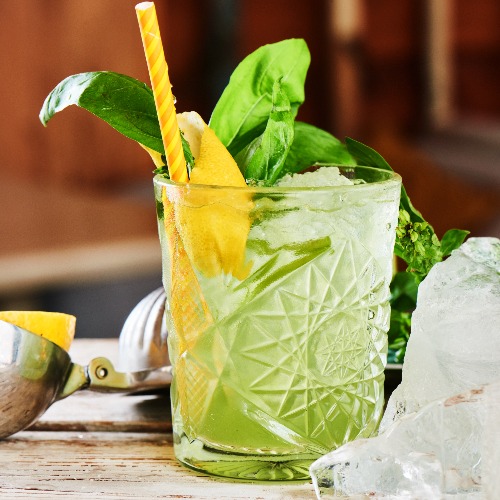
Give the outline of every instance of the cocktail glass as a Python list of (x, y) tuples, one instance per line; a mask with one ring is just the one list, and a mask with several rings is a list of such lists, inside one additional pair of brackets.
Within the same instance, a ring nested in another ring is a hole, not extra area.
[(339, 167), (342, 174), (353, 181), (350, 185), (323, 187), (257, 187), (239, 188), (175, 183), (158, 176), (154, 178), (162, 256), (170, 355), (173, 367), (172, 404), (175, 455), (187, 467), (215, 475), (252, 480), (287, 480), (308, 478), (311, 461), (351, 440), (372, 435), (377, 428), (384, 402), (383, 388), (390, 309), (388, 302), (401, 183), (400, 177), (391, 171), (350, 166)]

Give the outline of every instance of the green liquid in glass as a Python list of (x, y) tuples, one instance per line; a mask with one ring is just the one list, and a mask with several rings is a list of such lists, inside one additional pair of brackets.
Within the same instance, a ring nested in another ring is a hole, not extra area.
[[(308, 467), (315, 459), (353, 439), (372, 435), (378, 424), (383, 405), (383, 386), (387, 349), (386, 333), (389, 321), (388, 288), (391, 276), (395, 223), (397, 219), (399, 182), (387, 182), (384, 188), (369, 185), (344, 188), (340, 190), (257, 193), (251, 215), (252, 224), (246, 247), (246, 260), (252, 262), (251, 272), (243, 281), (224, 275), (208, 278), (197, 272), (199, 285), (212, 316), (212, 324), (187, 346), (178, 340), (173, 322), (169, 322), (169, 348), (174, 370), (172, 395), (175, 454), (182, 463), (196, 470), (239, 479), (266, 480), (308, 479)], [(164, 286), (169, 297), (169, 256), (164, 243)], [(159, 223), (162, 240), (166, 237)]]

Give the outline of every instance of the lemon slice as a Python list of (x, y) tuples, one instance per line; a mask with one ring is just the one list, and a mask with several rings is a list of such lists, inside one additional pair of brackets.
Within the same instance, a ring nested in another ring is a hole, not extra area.
[(217, 276), (223, 272), (241, 280), (248, 275), (251, 264), (245, 263), (245, 253), (250, 224), (249, 213), (252, 207), (252, 200), (248, 190), (220, 190), (214, 193), (194, 185), (211, 185), (237, 187), (246, 187), (246, 183), (236, 163), (222, 143), (196, 112), (177, 114), (179, 127), (190, 146), (194, 161), (189, 184), (181, 195), (175, 194), (170, 200), (165, 187), (162, 192), (166, 245), (170, 261), (170, 275), (171, 291), (169, 305), (175, 332), (169, 338), (171, 354), (175, 360), (175, 382), (177, 389), (174, 393), (174, 407), (180, 414), (187, 430), (194, 435), (201, 422), (208, 390), (205, 374), (189, 357), (194, 346), (215, 322), (205, 301), (195, 270), (207, 277)]
[[(209, 278), (223, 273), (230, 274), (241, 280), (248, 276), (252, 263), (245, 263), (245, 251), (250, 225), (249, 213), (253, 206), (251, 194), (246, 190), (221, 190), (217, 193), (209, 193), (205, 190), (194, 189), (188, 190), (175, 209), (176, 223), (186, 251), (195, 268)], [(179, 126), (190, 145), (195, 161), (194, 167), (191, 173), (190, 184), (224, 186), (240, 188), (246, 186), (245, 180), (233, 158), (214, 133), (196, 112), (178, 114)]]
[(165, 165), (164, 164), (161, 153), (158, 152), (151, 149), (144, 145), (139, 143), (139, 144), (143, 149), (147, 151), (153, 161), (154, 164), (156, 168), (160, 168)]
[(180, 353), (190, 349), (200, 333), (204, 332), (213, 322), (210, 312), (186, 251), (179, 237), (175, 222), (174, 207), (163, 192), (165, 236), (171, 263), (170, 268), (171, 295), (170, 304), (170, 309), (178, 342), (177, 348)]
[(68, 351), (73, 340), (75, 332), (76, 320), (74, 316), (62, 313), (38, 311), (0, 311), (0, 319), (36, 334), (49, 340), (56, 344), (65, 350)]

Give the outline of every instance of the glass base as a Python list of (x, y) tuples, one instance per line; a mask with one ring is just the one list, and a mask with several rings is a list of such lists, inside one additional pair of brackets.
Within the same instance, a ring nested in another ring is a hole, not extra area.
[(315, 454), (292, 454), (288, 455), (268, 454), (254, 454), (232, 453), (209, 448), (197, 440), (190, 441), (185, 435), (181, 438), (175, 436), (174, 452), (177, 459), (184, 465), (197, 471), (212, 475), (241, 480), (266, 481), (281, 481), (310, 480), (309, 466), (320, 456)]

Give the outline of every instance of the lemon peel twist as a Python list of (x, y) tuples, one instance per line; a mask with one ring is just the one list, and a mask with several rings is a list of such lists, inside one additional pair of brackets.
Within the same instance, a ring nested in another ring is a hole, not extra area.
[[(195, 268), (207, 277), (213, 277), (222, 273), (229, 274), (240, 280), (248, 276), (252, 263), (245, 263), (245, 252), (247, 239), (251, 224), (249, 214), (253, 206), (251, 193), (246, 190), (234, 189), (224, 189), (217, 193), (195, 187), (186, 190), (181, 200), (176, 203), (175, 214), (177, 227), (187, 253)], [(179, 125), (191, 147), (195, 160), (195, 164), (191, 174), (190, 185), (205, 185), (241, 188), (247, 187), (245, 180), (233, 158), (212, 130), (203, 121), (196, 112), (178, 114)]]

